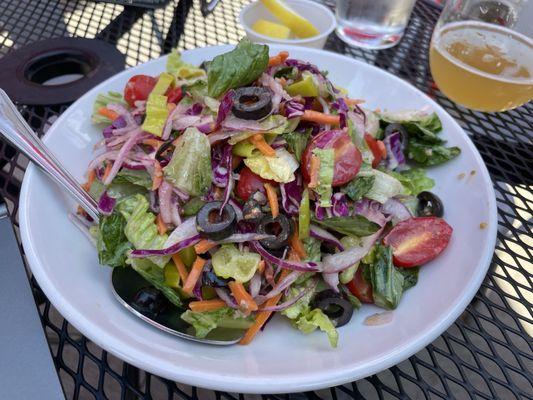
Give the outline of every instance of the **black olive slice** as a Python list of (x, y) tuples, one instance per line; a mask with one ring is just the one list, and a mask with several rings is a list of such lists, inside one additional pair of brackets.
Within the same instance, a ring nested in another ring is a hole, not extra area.
[(226, 204), (221, 213), (220, 210), (222, 205), (222, 201), (213, 201), (205, 204), (198, 212), (196, 216), (196, 221), (197, 229), (200, 235), (216, 241), (217, 240), (221, 240), (233, 234), (235, 229), (237, 218), (234, 208), (230, 205)]
[(441, 217), (444, 215), (444, 207), (442, 202), (438, 196), (428, 191), (422, 191), (417, 196), (418, 200), (417, 215), (426, 217), (430, 216)]
[(275, 237), (260, 240), (261, 245), (267, 249), (272, 250), (277, 250), (287, 245), (293, 229), (292, 225), (289, 219), (282, 214), (281, 214), (276, 217), (268, 216), (263, 217), (259, 222), (257, 228), (257, 233), (272, 235)]
[(224, 279), (219, 277), (212, 271), (208, 271), (203, 274), (202, 281), (203, 285), (211, 287), (227, 287), (228, 285), (229, 279)]
[(268, 115), (272, 108), (272, 97), (269, 89), (262, 87), (243, 87), (235, 90), (232, 111), (236, 117), (248, 120), (258, 120)]
[(174, 145), (173, 144), (174, 139), (170, 139), (166, 141), (158, 148), (157, 152), (156, 150), (155, 159), (160, 162), (164, 160), (163, 154)]
[(152, 319), (165, 310), (168, 305), (168, 301), (161, 292), (157, 289), (153, 287), (145, 287), (136, 292), (130, 304), (133, 308), (142, 314)]
[(315, 308), (319, 308), (332, 322), (335, 327), (340, 327), (347, 324), (350, 321), (353, 314), (353, 307), (349, 301), (341, 296), (340, 294), (328, 289), (318, 293), (313, 300), (312, 305)]

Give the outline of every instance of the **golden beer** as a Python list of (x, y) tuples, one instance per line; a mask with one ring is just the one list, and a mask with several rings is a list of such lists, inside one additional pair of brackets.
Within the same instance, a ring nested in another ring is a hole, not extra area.
[(490, 112), (509, 110), (526, 103), (533, 98), (533, 41), (527, 37), (506, 28), (482, 22), (468, 22), (449, 23), (434, 33), (430, 49), (430, 65), (433, 78), (441, 91), (452, 100), (471, 109)]

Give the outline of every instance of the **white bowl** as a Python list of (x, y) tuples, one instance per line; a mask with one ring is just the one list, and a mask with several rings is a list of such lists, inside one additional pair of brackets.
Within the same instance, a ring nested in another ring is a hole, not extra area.
[(329, 8), (314, 1), (304, 0), (285, 0), (286, 4), (301, 16), (307, 19), (319, 30), (320, 34), (309, 38), (301, 39), (278, 39), (269, 37), (258, 33), (252, 29), (253, 24), (260, 19), (264, 19), (273, 22), (280, 23), (263, 5), (260, 1), (256, 1), (245, 6), (241, 11), (239, 17), (239, 22), (243, 27), (249, 39), (253, 42), (295, 45), (320, 49), (323, 48), (329, 35), (332, 33), (336, 26), (336, 21), (335, 16)]

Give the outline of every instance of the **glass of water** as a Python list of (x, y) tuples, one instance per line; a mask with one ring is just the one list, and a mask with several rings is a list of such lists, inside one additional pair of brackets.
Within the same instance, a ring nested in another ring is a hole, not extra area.
[(382, 49), (394, 46), (399, 42), (403, 34), (416, 0), (337, 0), (336, 13), (337, 21), (338, 25), (336, 31), (338, 36), (345, 42), (350, 45), (370, 49)]

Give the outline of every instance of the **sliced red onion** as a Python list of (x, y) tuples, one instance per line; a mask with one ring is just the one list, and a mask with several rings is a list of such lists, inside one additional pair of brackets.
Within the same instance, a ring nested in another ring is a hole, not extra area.
[(177, 227), (174, 230), (169, 236), (164, 245), (164, 247), (169, 247), (185, 239), (198, 235), (198, 233), (196, 225), (196, 221), (195, 217), (190, 217), (184, 221)]
[(257, 304), (260, 305), (269, 299), (281, 293), (293, 283), (295, 282), (297, 278), (301, 275), (301, 271), (291, 271), (282, 281), (277, 283), (270, 292), (265, 295), (260, 295), (255, 298)]
[(133, 131), (130, 137), (124, 144), (120, 150), (108, 176), (104, 180), (104, 185), (109, 185), (115, 177), (120, 169), (125, 158), (128, 153), (133, 147), (143, 136), (143, 132), (141, 128), (138, 128), (134, 131)]
[(413, 216), (407, 207), (399, 200), (394, 198), (390, 198), (383, 204), (382, 209), (385, 214), (391, 215), (396, 223), (410, 218)]
[(230, 115), (233, 105), (233, 101), (235, 93), (233, 89), (231, 89), (224, 95), (220, 103), (217, 115), (216, 123), (216, 127), (219, 127), (226, 118)]
[(161, 138), (166, 141), (169, 137), (173, 127), (173, 121), (178, 118), (184, 116), (189, 107), (188, 101), (183, 101), (186, 99), (182, 99), (172, 111), (168, 116), (164, 126), (163, 131)]
[(134, 118), (127, 108), (121, 104), (115, 103), (109, 103), (111, 104), (107, 104), (106, 108), (117, 113), (119, 116), (123, 117), (126, 123), (126, 125), (132, 126), (133, 125), (137, 125), (137, 124)]
[(242, 243), (267, 239), (273, 237), (273, 235), (254, 233), (236, 233), (224, 239), (220, 240), (216, 242), (217, 244), (238, 243)]
[(188, 200), (190, 196), (189, 195), (178, 188), (173, 186), (173, 192), (177, 195), (179, 199), (183, 201), (187, 201)]
[(211, 133), (208, 137), (210, 145), (213, 145), (221, 141), (229, 138), (233, 135), (240, 133), (241, 132), (225, 131), (220, 131), (215, 133)]
[(116, 203), (116, 199), (111, 197), (107, 194), (107, 191), (104, 191), (100, 197), (98, 204), (98, 209), (100, 213), (107, 216), (107, 215), (111, 215), (113, 211), (113, 209)]
[(89, 170), (94, 169), (101, 166), (101, 164), (105, 161), (111, 160), (115, 160), (117, 158), (119, 151), (117, 150), (110, 150), (112, 151), (107, 151), (97, 156), (89, 163), (88, 168)]
[(147, 168), (142, 163), (130, 162), (124, 162), (122, 166), (123, 168), (133, 170), (144, 170)]
[(195, 127), (202, 126), (206, 124), (211, 124), (215, 121), (211, 115), (186, 115), (188, 116), (183, 116), (173, 120), (172, 125), (172, 129), (177, 130), (182, 130), (186, 129), (190, 127)]
[(384, 228), (382, 228), (373, 234), (362, 238), (362, 242), (360, 246), (353, 247), (338, 253), (325, 256), (322, 261), (323, 267), (323, 272), (328, 273), (340, 272), (360, 261), (370, 250), (380, 236)]
[(339, 275), (338, 271), (333, 273), (323, 273), (322, 276), (324, 281), (328, 286), (331, 289), (338, 294), (339, 290), (338, 286), (339, 284)]
[(113, 135), (113, 131), (117, 129), (124, 128), (127, 126), (126, 119), (122, 116), (120, 116), (114, 120), (112, 124), (105, 128), (104, 127), (103, 134), (104, 138), (111, 138)]
[(165, 224), (168, 224), (172, 222), (172, 212), (171, 208), (172, 206), (171, 202), (172, 198), (172, 187), (167, 181), (163, 180), (158, 190), (159, 203), (160, 213), (162, 219)]
[(383, 139), (383, 142), (387, 151), (386, 167), (392, 171), (400, 166), (406, 166), (406, 160), (402, 150), (402, 137), (400, 132), (394, 132)]
[(349, 109), (344, 99), (345, 98), (339, 97), (331, 104), (331, 107), (336, 110), (338, 110), (339, 113), (344, 113), (344, 114), (348, 113)]
[(214, 289), (219, 298), (225, 302), (227, 306), (233, 309), (237, 309), (238, 307), (236, 303), (230, 295), (228, 291), (224, 288), (216, 287)]
[(290, 215), (297, 215), (299, 211), (300, 203), (302, 199), (302, 194), (303, 188), (301, 176), (298, 174), (295, 180), (284, 184), (280, 184), (280, 190), (282, 198), (282, 205), (286, 213)]
[(253, 120), (247, 120), (238, 118), (232, 115), (229, 115), (223, 122), (221, 126), (228, 130), (238, 131), (232, 134), (240, 134), (244, 131), (267, 131), (272, 130), (280, 126), (283, 122), (282, 118), (266, 120), (260, 122)]
[(379, 202), (365, 198), (363, 198), (355, 203), (354, 212), (355, 215), (361, 215), (373, 222), (383, 227), (388, 220), (382, 212), (382, 206)]
[(171, 220), (173, 224), (177, 227), (177, 226), (181, 225), (182, 222), (180, 214), (180, 207), (176, 196), (172, 196), (171, 215)]
[(319, 202), (315, 202), (315, 216), (318, 220), (322, 220), (325, 218), (329, 218), (333, 216), (331, 209), (331, 207), (321, 207), (319, 206)]
[(261, 311), (273, 311), (273, 312), (285, 310), (294, 304), (303, 297), (311, 291), (315, 290), (316, 287), (319, 281), (315, 279), (314, 281), (315, 281), (313, 285), (311, 285), (303, 290), (302, 290), (295, 296), (291, 298), (280, 304), (274, 306), (266, 307), (261, 308)]
[(249, 292), (252, 298), (255, 298), (259, 293), (261, 286), (261, 274), (258, 272), (256, 272), (250, 281), (249, 286)]
[(152, 256), (166, 256), (174, 254), (187, 247), (197, 244), (201, 239), (199, 235), (195, 235), (195, 236), (182, 240), (171, 246), (164, 249), (159, 250), (153, 249), (143, 249), (133, 250), (131, 253), (131, 257), (136, 258), (142, 258)]
[(159, 206), (159, 202), (157, 194), (157, 191), (154, 191), (150, 190), (149, 193), (149, 199), (150, 209), (153, 213), (158, 214), (159, 214), (160, 210)]
[(265, 87), (269, 88), (272, 92), (272, 112), (274, 113), (278, 112), (280, 103), (282, 99), (290, 100), (291, 98), (285, 90), (284, 90), (282, 85), (276, 79), (271, 76), (267, 74), (263, 73), (259, 79), (259, 83)]
[(194, 103), (185, 113), (185, 115), (191, 115), (195, 116), (201, 114), (203, 107), (202, 105), (198, 103)]
[(350, 212), (348, 204), (348, 200), (345, 194), (341, 192), (336, 192), (332, 197), (332, 206), (331, 208), (333, 216), (340, 217), (344, 217), (348, 216)]
[(231, 178), (232, 154), (232, 146), (228, 144), (220, 145), (212, 147), (213, 181), (214, 185), (221, 188), (227, 188), (228, 185)]
[(301, 72), (305, 71), (309, 71), (315, 74), (320, 75), (322, 74), (316, 65), (295, 59), (287, 59), (284, 63), (288, 66), (295, 67)]
[(338, 248), (341, 251), (345, 251), (344, 247), (338, 239), (332, 234), (326, 230), (315, 225), (310, 225), (310, 236), (320, 240), (331, 244)]
[(201, 132), (205, 134), (207, 134), (213, 131), (215, 128), (214, 124), (211, 122), (207, 122), (205, 123), (201, 123), (196, 126), (197, 129)]
[(347, 114), (347, 118), (352, 122), (355, 132), (361, 140), (363, 139), (365, 132), (365, 116), (364, 112), (362, 113), (357, 113), (353, 111), (349, 111)]
[(258, 242), (254, 241), (249, 243), (253, 250), (260, 254), (265, 260), (277, 265), (282, 268), (298, 271), (311, 272), (316, 272), (321, 270), (321, 264), (314, 262), (302, 262), (286, 260), (281, 259), (276, 257), (263, 248)]

